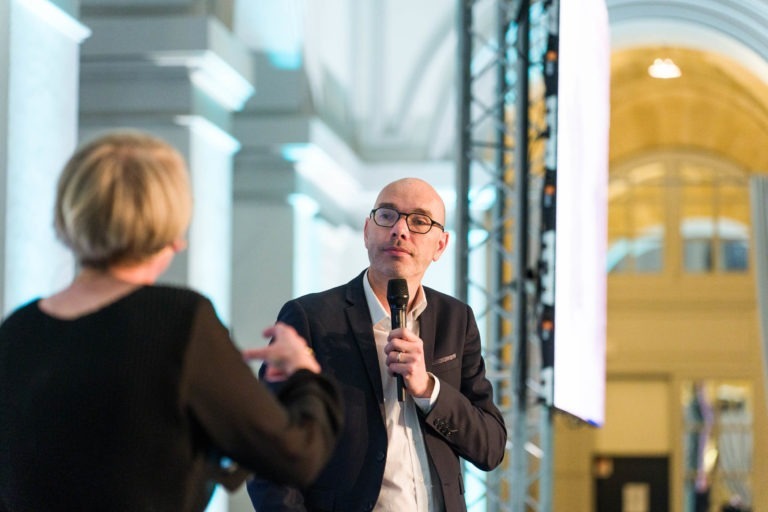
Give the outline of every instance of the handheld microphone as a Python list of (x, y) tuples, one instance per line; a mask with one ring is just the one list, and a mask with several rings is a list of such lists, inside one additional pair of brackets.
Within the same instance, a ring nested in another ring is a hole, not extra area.
[[(390, 307), (391, 315), (391, 326), (393, 330), (401, 327), (405, 327), (406, 323), (406, 313), (409, 297), (409, 293), (406, 279), (391, 279), (388, 281), (387, 294), (387, 300)], [(403, 402), (405, 399), (405, 388), (402, 375), (396, 373), (397, 391), (398, 401)]]

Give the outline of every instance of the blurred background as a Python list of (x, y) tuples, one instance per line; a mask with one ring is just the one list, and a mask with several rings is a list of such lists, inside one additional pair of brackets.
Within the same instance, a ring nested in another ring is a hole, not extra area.
[[(460, 94), (458, 39), (460, 4), (473, 3), (516, 10), (521, 2), (436, 0), (1, 0), (0, 5), (0, 240), (2, 312), (63, 287), (73, 276), (74, 262), (52, 234), (52, 211), (56, 176), (76, 145), (104, 129), (129, 126), (150, 131), (174, 143), (189, 160), (196, 202), (188, 249), (175, 263), (164, 280), (190, 285), (211, 296), (241, 347), (261, 345), (261, 328), (273, 322), (281, 305), (291, 297), (345, 283), (367, 266), (361, 228), (380, 188), (395, 178), (414, 175), (433, 183), (446, 201), (452, 242), (467, 236), (456, 217), (457, 196)], [(597, 429), (560, 413), (553, 417), (552, 509), (561, 512), (720, 512), (728, 502), (736, 510), (768, 511), (768, 425), (760, 295), (765, 293), (758, 233), (766, 227), (764, 175), (768, 165), (768, 0), (606, 0), (610, 37), (610, 71), (608, 165), (605, 423)], [(456, 242), (429, 270), (424, 284), (452, 294), (458, 287)], [(481, 478), (468, 490), (471, 510), (509, 510), (482, 497), (499, 482)], [(244, 491), (230, 497), (218, 492), (210, 510), (252, 511)], [(485, 276), (483, 259), (474, 259), (472, 271)]]

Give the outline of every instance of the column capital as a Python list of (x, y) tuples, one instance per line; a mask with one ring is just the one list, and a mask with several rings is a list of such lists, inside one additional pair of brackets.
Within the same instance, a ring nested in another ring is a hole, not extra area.
[(83, 66), (113, 65), (117, 62), (126, 65), (152, 65), (160, 68), (183, 69), (187, 71), (189, 80), (199, 89), (229, 111), (239, 111), (254, 92), (255, 72), (248, 48), (237, 39), (215, 18), (208, 16), (162, 16), (164, 17), (92, 18), (84, 20), (93, 31), (93, 35), (82, 47)]
[(45, 23), (57, 32), (78, 44), (90, 36), (91, 32), (89, 28), (82, 24), (76, 19), (49, 0), (15, 0), (16, 4), (26, 10), (37, 18)]

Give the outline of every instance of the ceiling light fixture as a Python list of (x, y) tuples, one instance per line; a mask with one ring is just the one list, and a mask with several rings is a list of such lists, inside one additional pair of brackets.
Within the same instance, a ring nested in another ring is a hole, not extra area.
[(671, 79), (680, 77), (682, 74), (680, 68), (669, 58), (656, 58), (653, 63), (648, 69), (648, 72), (651, 77), (659, 79)]

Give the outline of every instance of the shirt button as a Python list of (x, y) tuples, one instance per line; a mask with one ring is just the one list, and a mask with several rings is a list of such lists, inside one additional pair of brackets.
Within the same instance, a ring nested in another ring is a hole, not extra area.
[(376, 460), (380, 462), (385, 460), (385, 456), (384, 452), (379, 451), (376, 456)]

